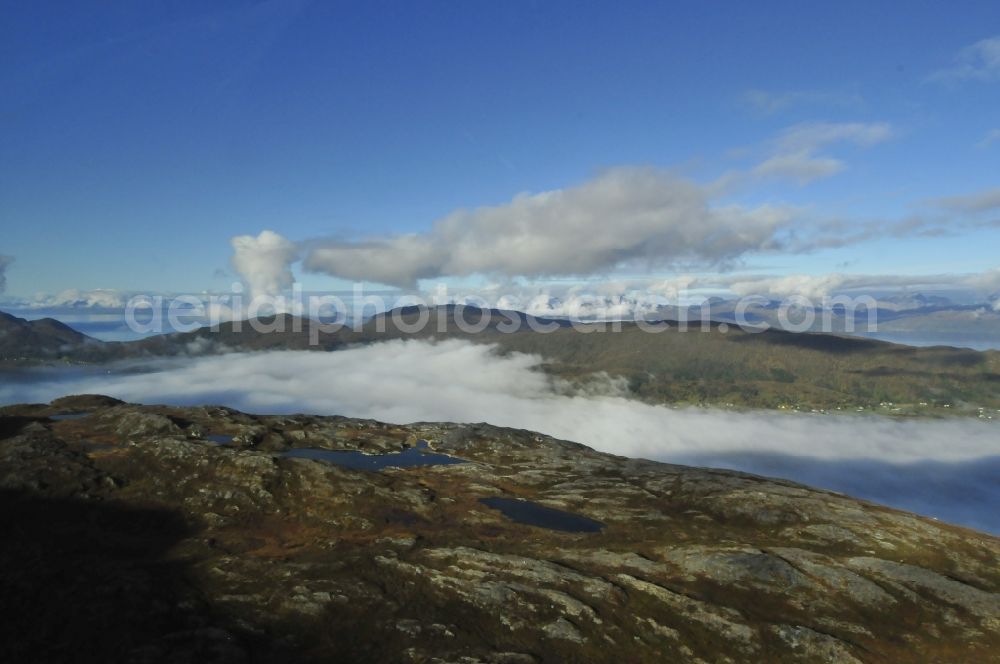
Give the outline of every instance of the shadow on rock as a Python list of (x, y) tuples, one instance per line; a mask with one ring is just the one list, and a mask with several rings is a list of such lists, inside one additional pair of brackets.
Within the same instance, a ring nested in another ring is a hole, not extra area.
[(243, 649), (228, 632), (214, 627), (207, 609), (184, 579), (183, 564), (166, 560), (163, 553), (190, 532), (179, 515), (165, 510), (129, 508), (99, 501), (39, 498), (23, 492), (0, 491), (0, 528), (4, 534), (0, 547), (0, 609), (5, 617), (0, 623), (3, 662), (95, 661), (142, 662), (166, 661), (187, 662), (235, 662), (247, 660)]

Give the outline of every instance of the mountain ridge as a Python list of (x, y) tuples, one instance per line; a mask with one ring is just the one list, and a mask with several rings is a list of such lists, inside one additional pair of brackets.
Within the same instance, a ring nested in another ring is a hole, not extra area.
[[(545, 371), (572, 384), (582, 384), (599, 371), (626, 379), (631, 396), (652, 403), (832, 411), (871, 411), (894, 415), (944, 415), (961, 414), (992, 418), (1000, 409), (1000, 352), (944, 347), (915, 348), (856, 336), (787, 332), (775, 329), (755, 333), (744, 331), (723, 321), (690, 322), (686, 332), (674, 320), (655, 323), (571, 323), (565, 320), (541, 319), (517, 312), (480, 309), (458, 305), (434, 309), (414, 308), (395, 310), (368, 320), (358, 330), (344, 325), (335, 330), (318, 322), (285, 314), (246, 321), (231, 321), (218, 326), (124, 342), (100, 342), (88, 339), (62, 354), (71, 361), (97, 362), (158, 357), (194, 356), (239, 351), (294, 350), (331, 351), (384, 341), (457, 339), (494, 345), (500, 353), (519, 352), (542, 356)], [(42, 354), (39, 359), (52, 359), (52, 354)]]

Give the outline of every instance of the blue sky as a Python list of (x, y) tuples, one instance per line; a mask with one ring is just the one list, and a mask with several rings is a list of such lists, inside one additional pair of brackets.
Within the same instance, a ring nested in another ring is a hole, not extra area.
[[(296, 243), (325, 237), (338, 246), (337, 261), (352, 258), (355, 240), (428, 233), (435, 222), (458, 209), (507, 205), (515, 195), (581, 186), (613, 167), (646, 166), (708, 187), (727, 174), (740, 174), (735, 185), (707, 195), (713, 206), (793, 206), (812, 221), (833, 219), (883, 229), (841, 248), (804, 251), (740, 251), (727, 267), (780, 274), (842, 271), (893, 274), (976, 272), (999, 267), (1000, 229), (983, 224), (1000, 213), (1000, 203), (971, 214), (932, 201), (1000, 190), (1000, 64), (982, 44), (1000, 37), (1000, 6), (995, 2), (923, 3), (857, 2), (819, 3), (373, 2), (9, 3), (0, 26), (0, 114), (0, 253), (15, 257), (6, 273), (8, 294), (24, 296), (69, 288), (182, 291), (226, 288), (233, 279), (230, 238), (269, 229)], [(836, 129), (837, 138), (795, 149), (824, 175), (768, 177), (750, 175), (767, 160), (790, 151), (780, 141), (797, 127)], [(348, 277), (337, 264), (315, 275), (294, 267), (308, 288), (336, 288)], [(931, 237), (889, 231), (892, 224), (914, 215), (933, 218)], [(447, 271), (456, 263), (436, 257), (423, 273)], [(602, 274), (637, 271), (630, 265), (597, 269)], [(491, 224), (517, 223), (515, 209)], [(654, 274), (670, 275), (678, 268), (657, 263)]]

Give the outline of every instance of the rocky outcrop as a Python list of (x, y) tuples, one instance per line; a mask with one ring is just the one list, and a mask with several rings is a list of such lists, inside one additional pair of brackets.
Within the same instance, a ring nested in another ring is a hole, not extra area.
[[(15, 653), (41, 662), (82, 653), (111, 661), (658, 662), (979, 662), (1000, 661), (1000, 539), (781, 480), (616, 457), (529, 432), (487, 426), (425, 423), (403, 426), (335, 417), (249, 415), (218, 407), (175, 408), (133, 406), (91, 396), (1, 410), (0, 473), (5, 533), (0, 571), (3, 643), (16, 643)], [(283, 454), (292, 448), (314, 448), (390, 455), (424, 442), (432, 451), (463, 459), (466, 463), (363, 471)], [(597, 532), (567, 532), (518, 523), (479, 501), (489, 497), (519, 498), (601, 522)]]

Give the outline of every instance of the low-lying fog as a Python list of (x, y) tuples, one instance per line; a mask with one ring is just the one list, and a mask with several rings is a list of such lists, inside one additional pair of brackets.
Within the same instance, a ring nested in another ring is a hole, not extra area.
[(250, 412), (339, 414), (402, 423), (417, 421), (487, 422), (542, 432), (616, 454), (687, 464), (731, 468), (803, 482), (1000, 534), (1000, 424), (976, 420), (896, 420), (872, 416), (843, 416), (764, 412), (739, 412), (654, 406), (626, 399), (611, 380), (597, 380), (586, 390), (572, 394), (540, 371), (541, 357), (520, 354), (497, 356), (491, 347), (455, 340), (436, 343), (409, 340), (388, 342), (330, 353), (282, 351), (147, 362), (138, 373), (135, 366), (95, 370), (26, 372), (0, 386), (0, 402), (43, 402), (68, 393), (101, 393), (136, 402), (186, 405), (216, 402)]

